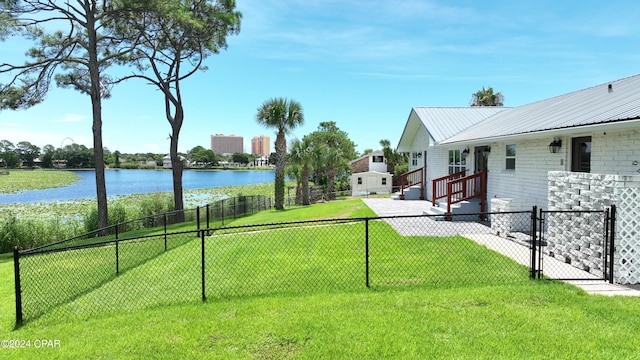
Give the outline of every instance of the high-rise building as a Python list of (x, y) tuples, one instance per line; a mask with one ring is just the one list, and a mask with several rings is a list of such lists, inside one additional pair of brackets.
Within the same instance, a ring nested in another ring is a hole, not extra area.
[(259, 136), (254, 136), (251, 141), (251, 148), (252, 154), (256, 154), (264, 156), (270, 156), (270, 136), (261, 135)]
[(222, 154), (227, 155), (237, 153), (244, 153), (243, 138), (242, 136), (230, 135), (217, 134), (215, 135), (211, 135), (211, 150), (218, 154)]

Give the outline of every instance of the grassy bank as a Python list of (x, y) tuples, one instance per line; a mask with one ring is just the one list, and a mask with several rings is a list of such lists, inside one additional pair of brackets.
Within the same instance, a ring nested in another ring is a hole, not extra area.
[[(72, 358), (150, 358), (277, 359), (418, 358), (441, 359), (630, 359), (636, 357), (639, 342), (636, 335), (640, 322), (640, 305), (637, 298), (591, 296), (576, 288), (562, 283), (522, 279), (506, 284), (500, 276), (492, 276), (476, 283), (449, 283), (445, 286), (434, 285), (351, 287), (340, 290), (326, 290), (281, 294), (246, 294), (242, 297), (212, 298), (206, 302), (195, 301), (180, 305), (158, 305), (154, 307), (73, 319), (62, 317), (45, 317), (12, 331), (14, 318), (12, 281), (0, 281), (0, 334), (1, 338), (29, 341), (30, 347), (0, 349), (0, 357), (9, 359)], [(262, 213), (253, 217), (256, 222), (290, 221), (349, 214), (359, 216), (369, 210), (358, 201), (329, 203)], [(73, 301), (76, 310), (89, 305), (87, 301), (109, 298), (99, 288)], [(309, 241), (323, 242), (326, 236), (314, 229), (295, 237), (302, 243), (289, 246), (307, 246)], [(0, 279), (11, 279), (13, 264), (7, 255), (0, 258)], [(422, 264), (421, 271), (438, 268), (438, 261), (445, 262), (456, 253), (440, 252), (438, 258)], [(160, 266), (151, 262), (125, 276), (134, 277), (157, 274), (152, 266)], [(481, 264), (498, 255), (479, 246), (477, 262)], [(35, 348), (35, 340), (59, 341), (52, 347)], [(332, 256), (341, 262), (354, 254), (334, 252)], [(384, 236), (391, 241), (401, 241), (404, 237), (389, 233)], [(237, 250), (226, 248), (225, 254), (247, 255)], [(209, 248), (208, 263), (216, 257), (216, 252)], [(257, 258), (245, 263), (255, 264), (266, 260)], [(233, 268), (234, 258), (227, 258), (228, 266)], [(250, 216), (237, 222), (252, 222)], [(456, 271), (471, 271), (462, 265)], [(151, 287), (139, 278), (136, 282)], [(118, 278), (116, 282), (120, 284), (127, 279)], [(265, 240), (257, 234), (255, 240)]]
[(36, 190), (67, 186), (79, 181), (79, 177), (73, 173), (68, 171), (44, 170), (16, 170), (10, 169), (8, 175), (0, 175), (0, 194), (6, 194), (29, 190)]
[[(97, 216), (94, 199), (82, 199), (78, 200), (36, 203), (0, 205), (0, 253), (10, 251), (15, 244), (23, 248), (27, 248), (56, 241), (86, 232)], [(109, 197), (109, 203), (110, 223), (126, 221), (173, 210), (173, 195), (170, 191), (146, 194), (137, 194)], [(184, 191), (185, 210), (212, 203), (221, 199), (243, 195), (260, 195), (272, 197), (273, 191), (273, 183), (256, 184), (237, 186), (230, 186)]]

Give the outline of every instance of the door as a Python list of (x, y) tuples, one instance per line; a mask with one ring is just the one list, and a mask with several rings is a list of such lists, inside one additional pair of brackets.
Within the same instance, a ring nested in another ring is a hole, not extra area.
[(479, 146), (474, 148), (474, 173), (477, 173), (488, 170), (488, 159), (487, 155), (489, 151), (489, 146)]
[[(474, 148), (474, 175), (488, 170), (488, 155), (490, 151), (490, 146), (478, 146)], [(486, 203), (487, 205), (487, 180), (488, 176), (484, 176), (483, 179), (477, 179), (475, 186), (476, 186), (475, 190), (477, 195), (481, 201), (481, 212), (485, 212), (487, 208)], [(479, 196), (479, 194), (484, 194), (483, 196)]]

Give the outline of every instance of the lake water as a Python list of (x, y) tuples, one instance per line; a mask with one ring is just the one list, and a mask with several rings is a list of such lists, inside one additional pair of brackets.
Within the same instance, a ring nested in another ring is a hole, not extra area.
[[(107, 196), (157, 192), (173, 191), (171, 170), (105, 170), (105, 175), (107, 191)], [(57, 201), (61, 201), (96, 197), (95, 176), (95, 171), (72, 171), (80, 177), (79, 181), (69, 186), (58, 188), (25, 191), (12, 194), (0, 194), (0, 204), (23, 203)], [(207, 171), (185, 170), (183, 174), (183, 189), (187, 190), (262, 183), (274, 181), (274, 171)]]

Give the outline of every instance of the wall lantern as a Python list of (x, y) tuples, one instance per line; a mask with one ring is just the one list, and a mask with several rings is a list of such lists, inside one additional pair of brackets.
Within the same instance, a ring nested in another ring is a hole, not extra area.
[(470, 151), (468, 147), (466, 148), (465, 149), (461, 151), (462, 158), (465, 159), (466, 159), (469, 154)]
[(481, 150), (482, 154), (483, 157), (487, 157), (490, 153), (491, 152), (491, 148), (488, 146), (485, 147)]
[(560, 139), (556, 137), (548, 146), (550, 153), (558, 153), (558, 152), (561, 148), (561, 146), (562, 144)]
[(417, 152), (417, 157), (420, 158), (422, 157), (422, 152)]

